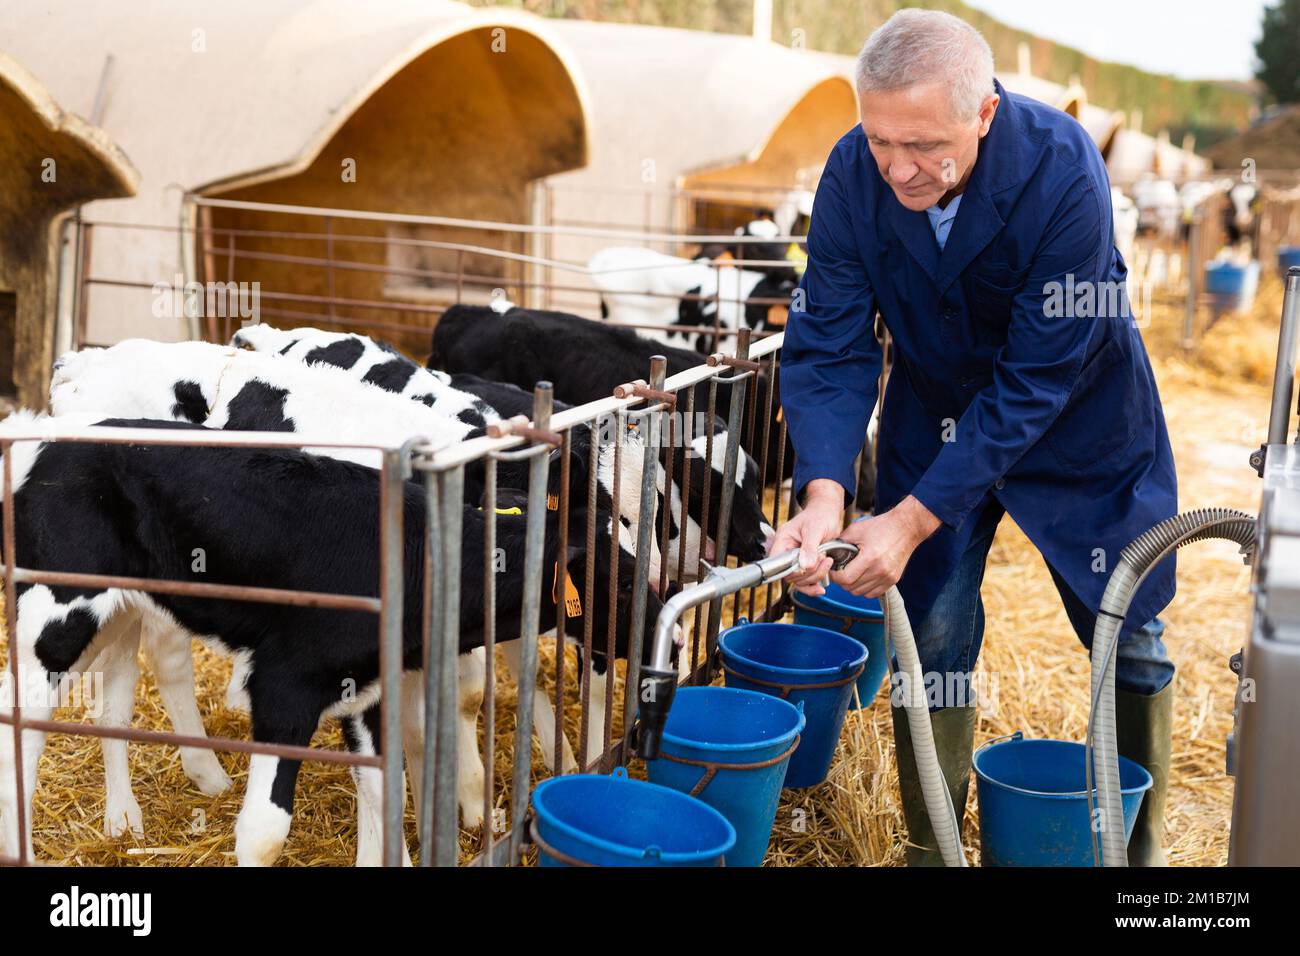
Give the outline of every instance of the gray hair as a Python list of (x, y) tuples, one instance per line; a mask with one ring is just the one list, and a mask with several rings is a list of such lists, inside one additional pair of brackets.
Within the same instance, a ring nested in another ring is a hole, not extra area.
[(994, 92), (992, 52), (987, 42), (975, 28), (957, 17), (939, 11), (910, 8), (899, 11), (870, 35), (858, 56), (855, 71), (859, 92), (890, 92), (926, 83), (943, 82), (949, 87), (953, 116), (960, 120), (974, 119), (985, 98)]

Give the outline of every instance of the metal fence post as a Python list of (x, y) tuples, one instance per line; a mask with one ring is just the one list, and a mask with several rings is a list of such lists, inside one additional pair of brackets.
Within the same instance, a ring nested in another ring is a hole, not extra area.
[(400, 449), (386, 449), (383, 454), (383, 471), (380, 496), (381, 523), (380, 564), (381, 573), (380, 654), (382, 691), (381, 704), (384, 801), (383, 853), (385, 866), (398, 867), (402, 861), (402, 809), (404, 793), (401, 704), (405, 573), (403, 528), (405, 480), (408, 474), (409, 444)]
[[(636, 546), (637, 557), (633, 586), (624, 705), (624, 728), (631, 728), (636, 714), (638, 680), (644, 637), (644, 622), (649, 590), (649, 563), (647, 558), (654, 536), (654, 511), (658, 464), (658, 450), (662, 411), (650, 413), (644, 452)], [(662, 391), (666, 373), (666, 356), (656, 355), (651, 357), (650, 389)], [(670, 507), (667, 488), (665, 507)], [(617, 550), (618, 544), (616, 537), (611, 546)], [(623, 757), (625, 762), (628, 755), (625, 750)]]
[(442, 584), (440, 641), (438, 647), (437, 765), (436, 769), (434, 854), (436, 865), (442, 867), (455, 866), (458, 858), (457, 722), (458, 716), (458, 659), (460, 622), (461, 544), (463, 519), (464, 467), (460, 465), (439, 477), (443, 558), (441, 562)]
[[(525, 537), (525, 563), (522, 601), (520, 670), (517, 676), (517, 722), (512, 780), (509, 857), (512, 862), (518, 859), (524, 835), (523, 823), (530, 797), (530, 786), (533, 700), (536, 688), (541, 591), (549, 455), (536, 455), (529, 461), (529, 485)], [(533, 427), (541, 431), (549, 428), (553, 402), (553, 388), (549, 381), (538, 382), (534, 392)]]

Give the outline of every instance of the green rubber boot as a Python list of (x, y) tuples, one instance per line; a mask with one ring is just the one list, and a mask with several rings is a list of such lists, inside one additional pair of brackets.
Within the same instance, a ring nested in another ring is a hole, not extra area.
[[(909, 838), (906, 854), (906, 866), (943, 866), (943, 859), (936, 842), (926, 808), (915, 761), (905, 708), (891, 706), (899, 777), (900, 797)], [(960, 826), (963, 821), (968, 792), (976, 714), (976, 707), (950, 707), (931, 713), (931, 719), (936, 752)]]
[(1168, 865), (1163, 846), (1164, 817), (1171, 760), (1172, 737), (1173, 689), (1172, 682), (1159, 692), (1150, 696), (1128, 692), (1117, 688), (1115, 693), (1117, 744), (1119, 754), (1145, 767), (1153, 778), (1153, 785), (1144, 797), (1127, 850), (1129, 865), (1135, 867), (1159, 867)]

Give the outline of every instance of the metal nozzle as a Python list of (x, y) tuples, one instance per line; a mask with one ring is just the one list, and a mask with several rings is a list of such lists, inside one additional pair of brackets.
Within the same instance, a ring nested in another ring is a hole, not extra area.
[[(800, 550), (793, 549), (737, 568), (715, 567), (697, 585), (683, 590), (666, 601), (656, 623), (650, 665), (641, 669), (638, 687), (640, 716), (632, 738), (636, 753), (643, 759), (653, 759), (657, 756), (662, 735), (676, 687), (677, 674), (670, 661), (674, 629), (686, 610), (748, 588), (780, 580), (798, 569)], [(820, 545), (819, 554), (834, 554), (832, 568), (839, 571), (857, 555), (858, 548), (850, 543), (835, 539)]]

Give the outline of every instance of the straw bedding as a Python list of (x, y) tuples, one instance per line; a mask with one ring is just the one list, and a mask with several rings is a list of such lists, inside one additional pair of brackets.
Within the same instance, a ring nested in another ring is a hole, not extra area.
[[(1226, 661), (1245, 641), (1250, 580), (1232, 545), (1203, 542), (1181, 552), (1178, 596), (1166, 613), (1168, 647), (1178, 666), (1173, 769), (1167, 821), (1167, 844), (1173, 865), (1222, 865), (1226, 860), (1232, 784), (1224, 772), (1224, 740), (1230, 729), (1234, 680)], [(1245, 458), (1264, 436), (1281, 294), (1277, 279), (1267, 279), (1252, 315), (1225, 317), (1190, 354), (1177, 347), (1181, 308), (1178, 302), (1157, 302), (1146, 330), (1178, 462), (1182, 508), (1221, 504), (1256, 511), (1260, 486)], [(220, 755), (236, 786), (221, 797), (202, 797), (185, 778), (175, 748), (133, 744), (130, 765), (147, 837), (110, 839), (102, 836), (103, 776), (98, 741), (55, 733), (48, 740), (34, 812), (35, 850), (43, 861), (67, 864), (227, 865), (233, 862), (233, 828), (248, 762), (244, 755)], [(977, 730), (977, 742), (1019, 730), (1030, 736), (1082, 740), (1087, 717), (1088, 660), (1070, 628), (1042, 560), (1009, 518), (998, 531), (983, 588), (987, 614), (986, 640), (980, 664), (987, 691)], [(905, 832), (898, 804), (888, 708), (880, 697), (869, 710), (849, 715), (830, 778), (818, 788), (785, 796), (780, 806), (767, 866), (900, 865)], [(283, 865), (348, 865), (355, 851), (355, 805), (350, 778), (343, 767), (312, 762), (301, 769), (292, 831), (285, 849)], [(216, 736), (246, 737), (249, 721), (221, 703), (230, 663), (196, 646), (198, 690), (207, 730)], [(498, 676), (496, 739), (496, 807), (506, 809), (514, 728), (514, 684)], [(170, 729), (147, 668), (137, 701), (136, 727)], [(575, 745), (578, 737), (574, 662), (570, 651), (566, 727)], [(972, 791), (965, 831), (972, 862), (978, 861), (977, 810)], [(551, 692), (554, 645), (543, 643), (541, 688)], [(313, 743), (340, 749), (337, 730), (326, 726)], [(466, 859), (480, 847), (478, 834), (462, 833), (461, 848)], [(533, 742), (534, 779), (542, 775), (540, 749)], [(407, 809), (407, 840), (416, 846), (412, 810)], [(58, 719), (83, 720), (81, 712), (63, 708)]]

